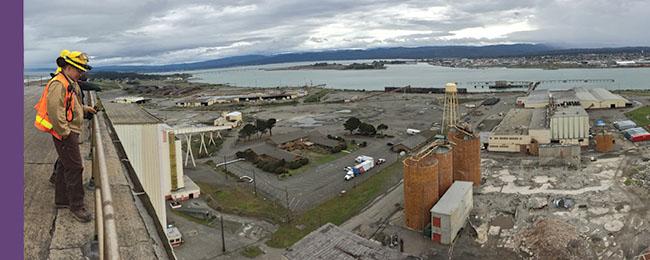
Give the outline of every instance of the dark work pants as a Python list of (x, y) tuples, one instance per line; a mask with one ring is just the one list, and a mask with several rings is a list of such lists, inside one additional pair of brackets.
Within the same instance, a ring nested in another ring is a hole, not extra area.
[(76, 210), (82, 208), (84, 205), (84, 190), (82, 185), (83, 173), (83, 166), (79, 146), (79, 134), (72, 132), (63, 140), (59, 140), (53, 137), (54, 143), (58, 156), (59, 165), (55, 169), (55, 203), (61, 205), (70, 205), (71, 210)]

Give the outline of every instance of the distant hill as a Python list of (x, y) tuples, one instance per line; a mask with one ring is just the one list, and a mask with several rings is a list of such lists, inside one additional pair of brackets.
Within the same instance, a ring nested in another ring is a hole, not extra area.
[(139, 66), (110, 66), (96, 67), (94, 71), (143, 72), (162, 72), (196, 70), (233, 67), (239, 66), (260, 65), (294, 62), (325, 61), (371, 59), (420, 59), (443, 58), (468, 58), (491, 57), (533, 56), (544, 55), (572, 55), (584, 53), (605, 53), (650, 52), (650, 47), (631, 47), (587, 49), (563, 49), (541, 44), (512, 44), (510, 45), (466, 46), (443, 46), (409, 47), (379, 48), (359, 50), (340, 50), (313, 52), (292, 53), (271, 55), (245, 55), (198, 62), (163, 65)]
[(161, 72), (208, 69), (241, 66), (273, 64), (278, 63), (337, 60), (382, 59), (416, 59), (439, 58), (465, 57), (469, 58), (484, 57), (518, 56), (554, 50), (551, 46), (537, 44), (515, 44), (509, 45), (469, 46), (449, 46), (409, 47), (380, 48), (360, 50), (340, 50), (315, 52), (292, 53), (272, 55), (253, 55), (237, 56), (199, 62), (163, 65), (151, 66), (113, 66), (97, 67), (96, 70), (101, 71), (144, 72)]

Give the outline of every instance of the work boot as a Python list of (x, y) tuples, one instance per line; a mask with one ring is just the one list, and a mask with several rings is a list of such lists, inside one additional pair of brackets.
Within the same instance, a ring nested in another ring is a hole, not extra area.
[(82, 208), (74, 210), (71, 210), (71, 212), (75, 219), (79, 221), (79, 222), (86, 223), (91, 221), (92, 220), (92, 216), (88, 210), (87, 211), (85, 207), (82, 207)]

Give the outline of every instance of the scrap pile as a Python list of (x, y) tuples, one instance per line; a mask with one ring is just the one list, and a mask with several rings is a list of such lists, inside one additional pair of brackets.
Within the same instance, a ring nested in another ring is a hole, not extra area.
[(574, 259), (578, 258), (587, 259), (593, 256), (589, 250), (587, 250), (588, 244), (580, 237), (576, 228), (572, 225), (557, 219), (542, 219), (537, 221), (528, 229), (524, 230), (518, 234), (518, 247), (521, 252), (527, 254), (531, 257), (538, 259)]

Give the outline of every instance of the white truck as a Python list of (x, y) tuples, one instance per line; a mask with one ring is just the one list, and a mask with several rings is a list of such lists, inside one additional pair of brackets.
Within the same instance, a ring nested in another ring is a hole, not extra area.
[(356, 163), (361, 163), (367, 160), (373, 160), (373, 157), (362, 155), (355, 158), (355, 160)]
[(366, 160), (355, 166), (350, 169), (346, 174), (344, 178), (346, 181), (351, 179), (368, 171), (375, 166), (374, 161), (375, 160), (369, 159), (371, 160)]
[(415, 129), (410, 129), (410, 128), (406, 130), (407, 134), (412, 135), (414, 135), (419, 133), (422, 131)]

